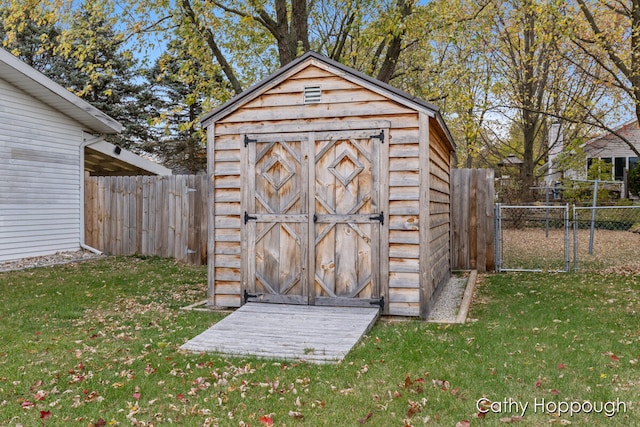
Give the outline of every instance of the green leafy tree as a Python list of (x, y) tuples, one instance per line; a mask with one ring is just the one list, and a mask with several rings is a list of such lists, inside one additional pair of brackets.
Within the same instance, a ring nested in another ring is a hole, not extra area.
[[(204, 148), (205, 139), (198, 120), (203, 112), (204, 95), (196, 96), (201, 91), (198, 87), (209, 79), (205, 73), (194, 74), (192, 70), (204, 70), (204, 65), (188, 53), (184, 41), (176, 39), (169, 43), (167, 51), (158, 58), (149, 72), (148, 80), (150, 81), (149, 91), (153, 93), (153, 120), (154, 128), (158, 133), (153, 147), (147, 147), (165, 161), (165, 165), (178, 172), (195, 173), (206, 171), (206, 152)], [(218, 74), (217, 80), (221, 85), (224, 77)]]
[(111, 142), (128, 149), (138, 151), (153, 138), (150, 129), (148, 113), (145, 108), (149, 101), (142, 102), (140, 94), (149, 97), (149, 92), (144, 92), (145, 83), (140, 77), (142, 73), (131, 51), (125, 45), (125, 35), (117, 30), (118, 20), (110, 3), (100, 0), (87, 0), (71, 15), (69, 27), (62, 32), (56, 53), (65, 61), (56, 61), (49, 71), (49, 75), (61, 84), (102, 111), (124, 124), (124, 130), (120, 134), (107, 137)]
[(35, 7), (27, 3), (13, 2), (5, 5), (0, 4), (0, 40), (3, 47), (32, 67), (46, 74), (52, 65), (59, 58), (54, 53), (61, 31), (55, 19), (48, 9)]
[(632, 194), (636, 196), (640, 196), (640, 164), (639, 164), (629, 171), (628, 176), (628, 182), (629, 190)]

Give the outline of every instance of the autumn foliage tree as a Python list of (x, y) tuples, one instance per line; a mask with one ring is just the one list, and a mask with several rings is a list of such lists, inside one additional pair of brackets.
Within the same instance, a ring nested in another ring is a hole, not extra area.
[[(640, 47), (638, 2), (589, 0), (437, 0), (422, 3), (415, 0), (187, 0), (166, 1), (142, 0), (84, 0), (47, 0), (19, 2), (0, 0), (2, 44), (126, 125), (127, 129), (116, 143), (146, 150), (185, 171), (201, 170), (203, 136), (198, 127), (201, 114), (217, 106), (310, 49), (438, 105), (457, 139), (462, 166), (492, 166), (505, 155), (514, 152), (523, 160), (521, 187), (528, 190), (539, 178), (548, 155), (547, 130), (551, 122), (561, 122), (566, 141), (581, 141), (593, 125), (603, 127), (618, 107), (619, 93), (633, 100), (640, 118)], [(139, 60), (152, 53), (147, 70)]]
[[(594, 84), (606, 87), (612, 94), (620, 91), (626, 95), (631, 102), (636, 117), (640, 122), (640, 0), (619, 0), (615, 1), (599, 0), (575, 0), (572, 4), (576, 10), (576, 15), (571, 36), (577, 47), (597, 65), (599, 73), (595, 74), (590, 69), (580, 69), (580, 71), (591, 79)], [(635, 145), (602, 122), (598, 121), (599, 126), (618, 136), (640, 158), (640, 152)]]

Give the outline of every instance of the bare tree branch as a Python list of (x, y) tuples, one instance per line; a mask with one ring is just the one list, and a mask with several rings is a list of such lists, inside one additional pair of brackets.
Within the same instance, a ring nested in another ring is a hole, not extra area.
[(182, 7), (187, 17), (197, 30), (205, 39), (214, 56), (220, 65), (225, 75), (229, 81), (236, 95), (242, 93), (242, 87), (235, 75), (233, 69), (226, 59), (216, 42), (213, 32), (208, 28), (201, 24), (194, 11), (189, 0), (182, 0)]

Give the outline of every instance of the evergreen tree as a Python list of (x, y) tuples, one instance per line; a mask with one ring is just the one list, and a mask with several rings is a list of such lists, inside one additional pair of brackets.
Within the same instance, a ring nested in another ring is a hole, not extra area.
[[(157, 59), (153, 67), (149, 70), (147, 79), (151, 82), (149, 98), (152, 102), (155, 131), (159, 134), (153, 152), (165, 161), (165, 165), (181, 173), (198, 173), (206, 170), (205, 136), (200, 127), (199, 119), (204, 110), (203, 104), (207, 97), (204, 91), (213, 86), (206, 73), (196, 71), (206, 69), (200, 61), (190, 54), (183, 40), (174, 39), (168, 44), (166, 52)], [(222, 74), (216, 75), (217, 85), (224, 85)]]
[(144, 90), (146, 84), (140, 76), (142, 72), (137, 61), (130, 50), (126, 48), (124, 35), (116, 30), (117, 20), (108, 4), (97, 0), (86, 0), (74, 14), (70, 26), (61, 36), (58, 52), (64, 60), (54, 62), (47, 74), (55, 80), (105, 113), (124, 124), (124, 129), (119, 135), (111, 135), (107, 139), (116, 145), (139, 152), (146, 146), (152, 144), (153, 138), (148, 119), (149, 115), (145, 108), (149, 101), (142, 102), (140, 95), (149, 96), (149, 92)]
[(7, 50), (35, 69), (46, 74), (58, 57), (54, 52), (55, 46), (60, 36), (61, 31), (58, 25), (43, 15), (38, 10), (29, 8), (26, 4), (13, 4), (9, 6), (0, 7), (0, 46)]

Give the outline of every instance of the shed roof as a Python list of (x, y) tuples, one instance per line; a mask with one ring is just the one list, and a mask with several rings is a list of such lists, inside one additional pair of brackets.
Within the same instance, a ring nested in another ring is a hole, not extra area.
[(8, 82), (42, 102), (72, 118), (84, 126), (89, 131), (96, 133), (111, 134), (119, 132), (123, 129), (122, 124), (72, 93), (63, 87), (17, 58), (6, 50), (0, 48), (0, 78)]
[(437, 120), (452, 147), (456, 147), (454, 141), (439, 111), (438, 107), (428, 102), (409, 94), (390, 85), (342, 64), (314, 51), (309, 51), (281, 68), (271, 75), (247, 89), (227, 102), (205, 115), (201, 120), (202, 124), (206, 127), (237, 110), (243, 105), (280, 83), (309, 65), (320, 66), (326, 70), (354, 82), (415, 110), (424, 112)]

